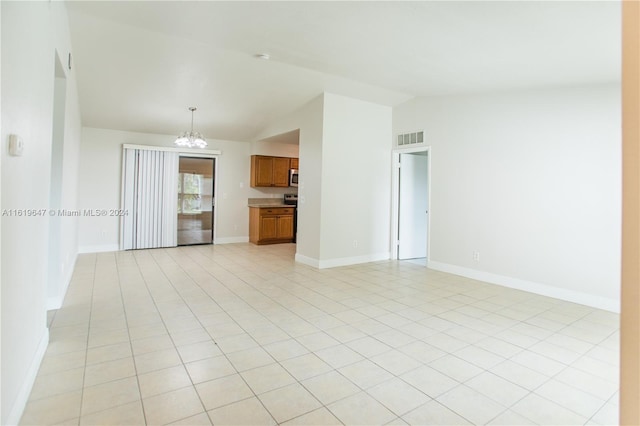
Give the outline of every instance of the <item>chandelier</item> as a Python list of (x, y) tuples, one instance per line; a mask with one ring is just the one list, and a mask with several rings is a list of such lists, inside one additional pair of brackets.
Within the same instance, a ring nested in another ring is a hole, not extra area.
[(192, 116), (191, 121), (191, 130), (187, 132), (183, 132), (175, 141), (174, 144), (179, 147), (196, 148), (203, 148), (207, 147), (207, 143), (202, 135), (198, 132), (194, 132), (193, 127), (193, 119), (194, 112), (198, 109), (195, 107), (189, 107)]

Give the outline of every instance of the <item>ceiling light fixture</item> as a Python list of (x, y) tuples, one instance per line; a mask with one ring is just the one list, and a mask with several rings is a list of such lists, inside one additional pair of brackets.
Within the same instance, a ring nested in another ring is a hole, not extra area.
[(191, 123), (191, 130), (188, 132), (184, 132), (175, 140), (174, 144), (179, 147), (196, 148), (203, 148), (207, 147), (207, 143), (202, 135), (198, 132), (194, 132), (193, 128), (194, 112), (198, 109), (195, 107), (189, 107), (192, 116)]
[(262, 53), (254, 55), (257, 58), (263, 60), (268, 60), (270, 59), (270, 55), (267, 53)]

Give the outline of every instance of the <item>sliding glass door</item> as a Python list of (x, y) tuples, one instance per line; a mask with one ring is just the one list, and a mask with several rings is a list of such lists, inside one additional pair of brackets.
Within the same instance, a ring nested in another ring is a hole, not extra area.
[(209, 244), (213, 243), (214, 192), (215, 158), (197, 158), (180, 156), (179, 161), (178, 188), (178, 229), (177, 233), (178, 245)]
[(127, 215), (121, 216), (121, 237), (120, 246), (121, 250), (167, 247), (176, 247), (177, 224), (175, 199), (176, 195), (179, 157), (177, 153), (153, 149), (138, 148), (125, 146), (123, 152), (123, 159), (122, 206)]

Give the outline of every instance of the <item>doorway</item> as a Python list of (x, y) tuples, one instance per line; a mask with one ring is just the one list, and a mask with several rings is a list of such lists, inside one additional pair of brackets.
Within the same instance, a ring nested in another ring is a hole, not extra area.
[[(66, 101), (66, 93), (67, 83), (65, 71), (57, 51), (55, 57), (53, 100), (52, 135), (50, 180), (49, 191), (49, 207), (51, 213), (63, 208), (62, 198), (63, 188), (64, 152)], [(64, 292), (64, 284), (63, 269), (65, 260), (61, 254), (62, 220), (58, 215), (50, 215), (49, 220), (48, 265), (48, 297), (50, 301), (54, 300), (62, 302), (62, 296)]]
[(397, 224), (395, 228), (397, 233), (397, 251), (396, 256), (398, 260), (410, 260), (425, 266), (428, 258), (429, 220), (430, 157), (428, 147), (417, 150), (397, 152), (398, 171), (397, 176)]
[(177, 240), (179, 246), (201, 244), (213, 244), (215, 196), (215, 158), (199, 158), (180, 155), (179, 160), (178, 189), (178, 203)]

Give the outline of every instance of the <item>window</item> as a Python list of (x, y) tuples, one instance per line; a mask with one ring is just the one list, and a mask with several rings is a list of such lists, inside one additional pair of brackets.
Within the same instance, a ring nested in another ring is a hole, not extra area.
[(205, 180), (203, 175), (196, 174), (186, 172), (188, 173), (179, 173), (178, 182), (178, 214), (198, 214), (202, 212), (202, 199), (203, 185)]

